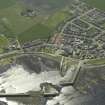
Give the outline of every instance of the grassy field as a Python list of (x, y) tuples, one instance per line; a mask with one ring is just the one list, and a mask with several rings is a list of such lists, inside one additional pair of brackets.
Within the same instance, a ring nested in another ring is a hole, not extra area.
[(32, 40), (38, 38), (48, 38), (49, 36), (50, 35), (51, 35), (58, 25), (62, 22), (67, 18), (69, 17), (70, 19), (70, 14), (67, 12), (63, 11), (59, 11), (53, 14), (46, 20), (42, 22), (41, 21), (37, 24), (34, 25), (30, 28), (19, 35), (19, 40), (22, 42)]
[(92, 6), (100, 9), (105, 10), (105, 0), (81, 0), (87, 2), (88, 4)]
[(8, 46), (9, 45), (9, 41), (8, 40), (4, 35), (0, 35), (0, 53), (3, 53), (4, 52), (4, 48)]
[(44, 23), (49, 27), (55, 27), (59, 25), (59, 23), (63, 22), (65, 20), (69, 17), (70, 19), (70, 13), (66, 11), (62, 11), (64, 10), (60, 11), (59, 11), (50, 16), (46, 22)]
[(96, 59), (90, 60), (85, 64), (96, 65), (104, 65), (105, 63), (105, 59), (103, 58), (101, 59)]
[(3, 9), (11, 6), (15, 4), (16, 2), (16, 0), (1, 0), (0, 3), (0, 9)]
[(4, 47), (8, 45), (9, 43), (6, 37), (2, 35), (0, 35), (0, 47)]
[(48, 38), (49, 34), (50, 35), (53, 30), (53, 29), (42, 24), (38, 23), (39, 24), (36, 24), (30, 28), (19, 35), (18, 37), (21, 43), (23, 43), (27, 41), (31, 41), (35, 39), (42, 38), (40, 39)]
[(25, 8), (21, 6), (23, 5), (15, 4), (7, 8), (3, 9), (0, 10), (0, 32), (4, 34), (8, 37), (14, 37), (19, 35), (19, 38), (21, 41), (22, 42), (35, 38), (40, 38), (41, 36), (41, 38), (45, 36), (46, 38), (45, 34), (47, 34), (47, 36), (49, 32), (47, 31), (50, 31), (49, 28), (43, 26), (38, 24), (40, 21), (40, 24), (43, 20), (43, 18), (39, 17), (32, 18), (26, 17), (20, 15), (21, 11)]
[[(40, 15), (39, 17), (39, 15), (35, 17), (34, 18), (21, 16), (21, 12), (25, 9), (25, 5), (24, 7), (23, 4), (21, 4), (15, 0), (9, 0), (9, 3), (7, 0), (3, 0), (3, 1), (4, 2), (0, 1), (0, 6), (2, 3), (2, 5), (0, 8), (0, 33), (1, 33), (8, 37), (13, 37), (18, 36), (19, 40), (23, 43), (24, 42), (33, 40), (37, 38), (48, 38), (51, 33), (53, 33), (53, 32), (59, 24), (63, 22), (64, 20), (70, 16), (70, 13), (69, 15), (68, 10), (60, 9), (53, 13), (49, 15), (43, 15), (45, 16)], [(59, 8), (60, 4), (60, 3), (56, 2), (56, 0), (49, 0), (48, 3), (49, 4), (56, 7), (58, 6)], [(65, 4), (67, 3), (63, 0), (61, 0), (61, 4)], [(4, 7), (3, 9), (2, 6)], [(47, 20), (46, 18), (47, 16)]]
[(8, 8), (1, 10), (0, 11), (0, 22), (3, 27), (4, 25), (5, 30), (10, 31), (12, 36), (12, 34), (13, 34), (17, 34), (16, 35), (22, 32), (23, 32), (34, 25), (38, 20), (35, 20), (38, 18), (35, 18), (33, 19), (22, 16), (20, 14), (23, 8), (21, 5), (17, 4), (15, 5), (14, 5)]
[[(72, 0), (22, 0), (20, 1), (24, 1), (25, 4), (29, 6), (30, 3), (32, 7), (33, 5), (33, 8), (37, 8), (38, 7), (39, 8), (40, 6), (40, 10), (43, 11), (48, 12), (48, 10), (51, 14), (52, 12), (50, 11), (55, 11), (64, 7), (64, 6), (69, 4)], [(27, 1), (28, 1), (28, 2), (27, 3)]]

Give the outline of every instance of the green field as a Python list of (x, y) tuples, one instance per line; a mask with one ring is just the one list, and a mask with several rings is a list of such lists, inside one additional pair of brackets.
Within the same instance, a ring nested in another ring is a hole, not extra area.
[(69, 12), (68, 13), (69, 10), (64, 11), (62, 10), (60, 11), (59, 11), (50, 16), (45, 23), (48, 27), (55, 27), (59, 25), (59, 23), (60, 23), (67, 19), (67, 18), (71, 18), (69, 17), (71, 16)]
[(63, 8), (65, 7), (63, 6), (69, 5), (67, 4), (71, 3), (72, 0), (20, 0), (23, 1), (28, 1), (28, 3), (26, 2), (24, 3), (28, 5), (29, 3), (32, 4), (33, 4), (33, 8), (36, 7), (40, 7), (41, 11), (43, 11), (48, 12), (48, 10), (51, 14), (53, 10), (54, 11), (55, 11), (59, 9), (59, 10)]
[[(26, 7), (22, 4), (18, 2), (15, 1), (17, 0), (5, 0), (3, 1), (4, 2), (0, 1), (0, 6), (2, 2), (3, 9), (0, 8), (0, 33), (5, 35), (7, 37), (13, 37), (18, 36), (19, 40), (22, 42), (30, 41), (35, 39), (38, 38), (48, 38), (50, 34), (51, 35), (58, 25), (64, 21), (64, 20), (70, 16), (67, 9), (66, 11), (65, 8), (57, 10), (53, 13), (48, 15), (44, 14), (43, 17), (41, 14), (39, 17), (39, 15), (35, 17), (34, 18), (21, 16), (21, 13)], [(61, 4), (59, 4), (59, 3), (54, 0), (55, 1), (49, 0), (49, 4), (54, 6), (55, 4), (55, 7)], [(63, 0), (61, 0), (61, 2), (63, 4), (62, 2), (66, 2)]]
[(103, 59), (96, 59), (90, 60), (87, 62), (86, 63), (86, 64), (93, 65), (104, 65), (105, 63), (105, 58), (101, 58)]
[(81, 0), (84, 1), (90, 5), (97, 8), (104, 10), (105, 10), (105, 0)]
[(15, 4), (16, 2), (16, 0), (1, 0), (0, 3), (0, 9), (3, 9), (11, 6)]
[(35, 39), (41, 38), (42, 39), (48, 38), (49, 35), (51, 35), (51, 33), (53, 30), (53, 29), (44, 25), (39, 23), (40, 24), (36, 24), (30, 28), (19, 35), (18, 37), (21, 43), (23, 43), (27, 41), (31, 41)]
[(33, 18), (25, 17), (20, 15), (21, 11), (25, 8), (23, 6), (17, 3), (18, 4), (15, 4), (7, 8), (3, 9), (0, 10), (0, 32), (7, 36), (8, 37), (12, 37), (19, 36), (20, 41), (23, 42), (31, 40), (29, 39), (33, 40), (34, 37), (34, 39), (37, 38), (41, 38), (45, 36), (46, 38), (46, 34), (48, 36), (50, 29), (41, 25), (37, 24), (40, 22), (40, 24), (43, 20), (43, 18), (41, 17), (37, 17)]
[(67, 12), (63, 11), (59, 11), (53, 14), (46, 20), (42, 22), (41, 21), (34, 25), (30, 28), (19, 35), (19, 39), (22, 43), (23, 42), (31, 40), (38, 38), (48, 38), (51, 34), (52, 36), (53, 31), (57, 29), (55, 28), (67, 18), (69, 17), (70, 19), (70, 14)]
[[(6, 36), (11, 36), (12, 34), (16, 34), (16, 35), (22, 32), (23, 32), (34, 25), (39, 19), (39, 17), (38, 20), (36, 20), (37, 18), (35, 18), (33, 19), (22, 16), (20, 14), (23, 9), (24, 8), (20, 5), (18, 4), (14, 4), (16, 5), (11, 6), (8, 8), (0, 10), (0, 25), (5, 28), (3, 29), (7, 31), (7, 32), (11, 32), (11, 35), (6, 34), (8, 35)], [(0, 30), (2, 30), (1, 28)]]
[(3, 47), (8, 46), (9, 43), (7, 38), (3, 35), (0, 35), (0, 47)]

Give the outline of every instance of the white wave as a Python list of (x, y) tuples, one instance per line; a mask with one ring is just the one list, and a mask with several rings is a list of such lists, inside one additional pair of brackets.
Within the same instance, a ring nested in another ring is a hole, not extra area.
[[(31, 90), (38, 91), (40, 90), (40, 84), (44, 82), (55, 83), (53, 84), (58, 84), (61, 78), (60, 74), (58, 73), (60, 72), (54, 71), (43, 72), (39, 74), (33, 73), (29, 73), (27, 69), (26, 71), (23, 67), (24, 66), (18, 65), (11, 67), (7, 72), (3, 73), (1, 77), (0, 78), (0, 92), (3, 88), (5, 90), (7, 94), (12, 93), (23, 93), (27, 92)], [(5, 97), (4, 100), (5, 98), (5, 102), (8, 102), (8, 105), (18, 105), (18, 103), (9, 101), (6, 101)], [(0, 99), (1, 101), (2, 99), (2, 98)]]
[(74, 94), (76, 92), (74, 88), (71, 86), (67, 87), (62, 88), (61, 93), (59, 96), (55, 97), (51, 100), (48, 100), (46, 104), (47, 105), (57, 105), (59, 103), (61, 105), (76, 105), (74, 102), (73, 100), (72, 102), (73, 98), (78, 97), (79, 94), (78, 93)]
[[(19, 105), (17, 102), (9, 101), (8, 102), (6, 98), (0, 98), (0, 101), (6, 102), (8, 105)], [(22, 104), (21, 103), (21, 105), (22, 105)]]
[(30, 74), (28, 71), (24, 70), (23, 66), (19, 65), (18, 65), (14, 67), (12, 67), (6, 72), (2, 74), (2, 77), (0, 77), (0, 90), (5, 89), (6, 93), (23, 93), (27, 92), (31, 90), (39, 91), (40, 89), (40, 84), (44, 82), (48, 82), (56, 84), (59, 83), (59, 82), (61, 78), (60, 74), (58, 73), (60, 72), (55, 71), (43, 72), (39, 74), (34, 73)]

